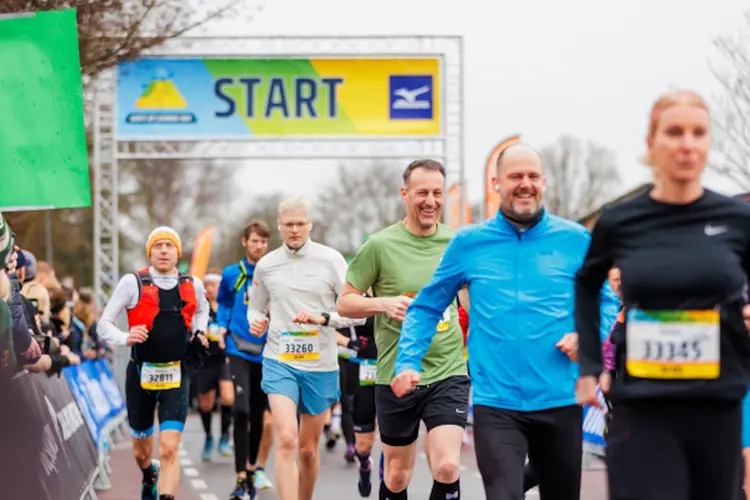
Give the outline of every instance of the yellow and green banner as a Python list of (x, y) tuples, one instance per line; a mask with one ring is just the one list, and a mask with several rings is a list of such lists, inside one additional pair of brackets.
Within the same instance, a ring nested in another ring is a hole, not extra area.
[(254, 136), (432, 136), (440, 134), (440, 87), (439, 58), (390, 59), (362, 58), (296, 59), (280, 58), (276, 59), (141, 59), (118, 65), (117, 134), (119, 140), (186, 140), (250, 138)]

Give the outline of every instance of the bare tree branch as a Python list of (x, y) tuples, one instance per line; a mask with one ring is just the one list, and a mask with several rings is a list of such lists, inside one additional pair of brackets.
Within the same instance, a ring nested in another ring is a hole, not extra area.
[(547, 180), (547, 189), (545, 195), (545, 205), (550, 212), (572, 220), (577, 220), (594, 210), (611, 197), (620, 180), (613, 153), (602, 146), (591, 143), (585, 143), (573, 137), (565, 136), (559, 139), (557, 143), (540, 150)]
[(708, 167), (720, 175), (735, 182), (741, 189), (750, 190), (750, 10), (744, 16), (745, 23), (742, 32), (735, 35), (722, 35), (713, 42), (724, 63), (723, 68), (713, 64), (709, 64), (713, 73), (723, 90), (723, 95), (715, 101), (713, 109), (714, 129), (714, 155)]

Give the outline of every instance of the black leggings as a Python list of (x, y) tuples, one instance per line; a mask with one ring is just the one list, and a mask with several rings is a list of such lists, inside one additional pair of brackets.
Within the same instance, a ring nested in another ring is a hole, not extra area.
[(351, 445), (355, 444), (354, 427), (352, 409), (347, 396), (350, 392), (351, 377), (350, 366), (355, 364), (345, 359), (339, 358), (339, 377), (340, 385), (341, 421), (342, 432), (347, 445)]
[(737, 498), (737, 488), (742, 476), (741, 439), (742, 402), (711, 400), (655, 400), (629, 401), (616, 404), (608, 431), (606, 454), (610, 496), (611, 500), (733, 500)]
[(474, 437), (477, 460), (484, 484), (487, 500), (522, 500), (524, 493), (524, 464), (527, 454), (539, 483), (540, 497), (546, 500), (580, 500), (582, 442), (582, 410), (578, 405), (533, 412), (520, 412), (475, 405), (474, 412)]
[(234, 441), (235, 467), (237, 473), (247, 471), (247, 466), (256, 464), (263, 431), (264, 414), (268, 407), (267, 395), (261, 390), (262, 370), (262, 364), (251, 362), (237, 356), (229, 356), (231, 373), (235, 388), (234, 423)]

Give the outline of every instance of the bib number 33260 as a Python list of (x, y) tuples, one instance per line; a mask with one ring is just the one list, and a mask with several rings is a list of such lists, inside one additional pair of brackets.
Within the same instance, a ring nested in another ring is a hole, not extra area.
[(320, 355), (318, 331), (314, 330), (312, 331), (294, 331), (282, 332), (280, 336), (279, 353), (279, 359), (287, 361), (305, 361), (318, 360)]
[(181, 386), (181, 366), (179, 361), (168, 363), (143, 363), (141, 366), (141, 388), (148, 390), (167, 390), (176, 389)]
[(638, 309), (633, 309), (628, 312), (626, 328), (627, 336), (627, 351), (626, 366), (628, 374), (634, 377), (652, 379), (717, 379), (720, 373), (720, 315), (718, 310), (663, 311), (645, 311)]

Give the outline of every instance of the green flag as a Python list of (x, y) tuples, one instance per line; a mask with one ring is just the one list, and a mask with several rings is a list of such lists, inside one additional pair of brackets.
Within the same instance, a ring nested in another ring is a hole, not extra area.
[(27, 210), (47, 208), (67, 208), (91, 206), (87, 149), (83, 110), (82, 85), (75, 9), (0, 17), (0, 211)]

